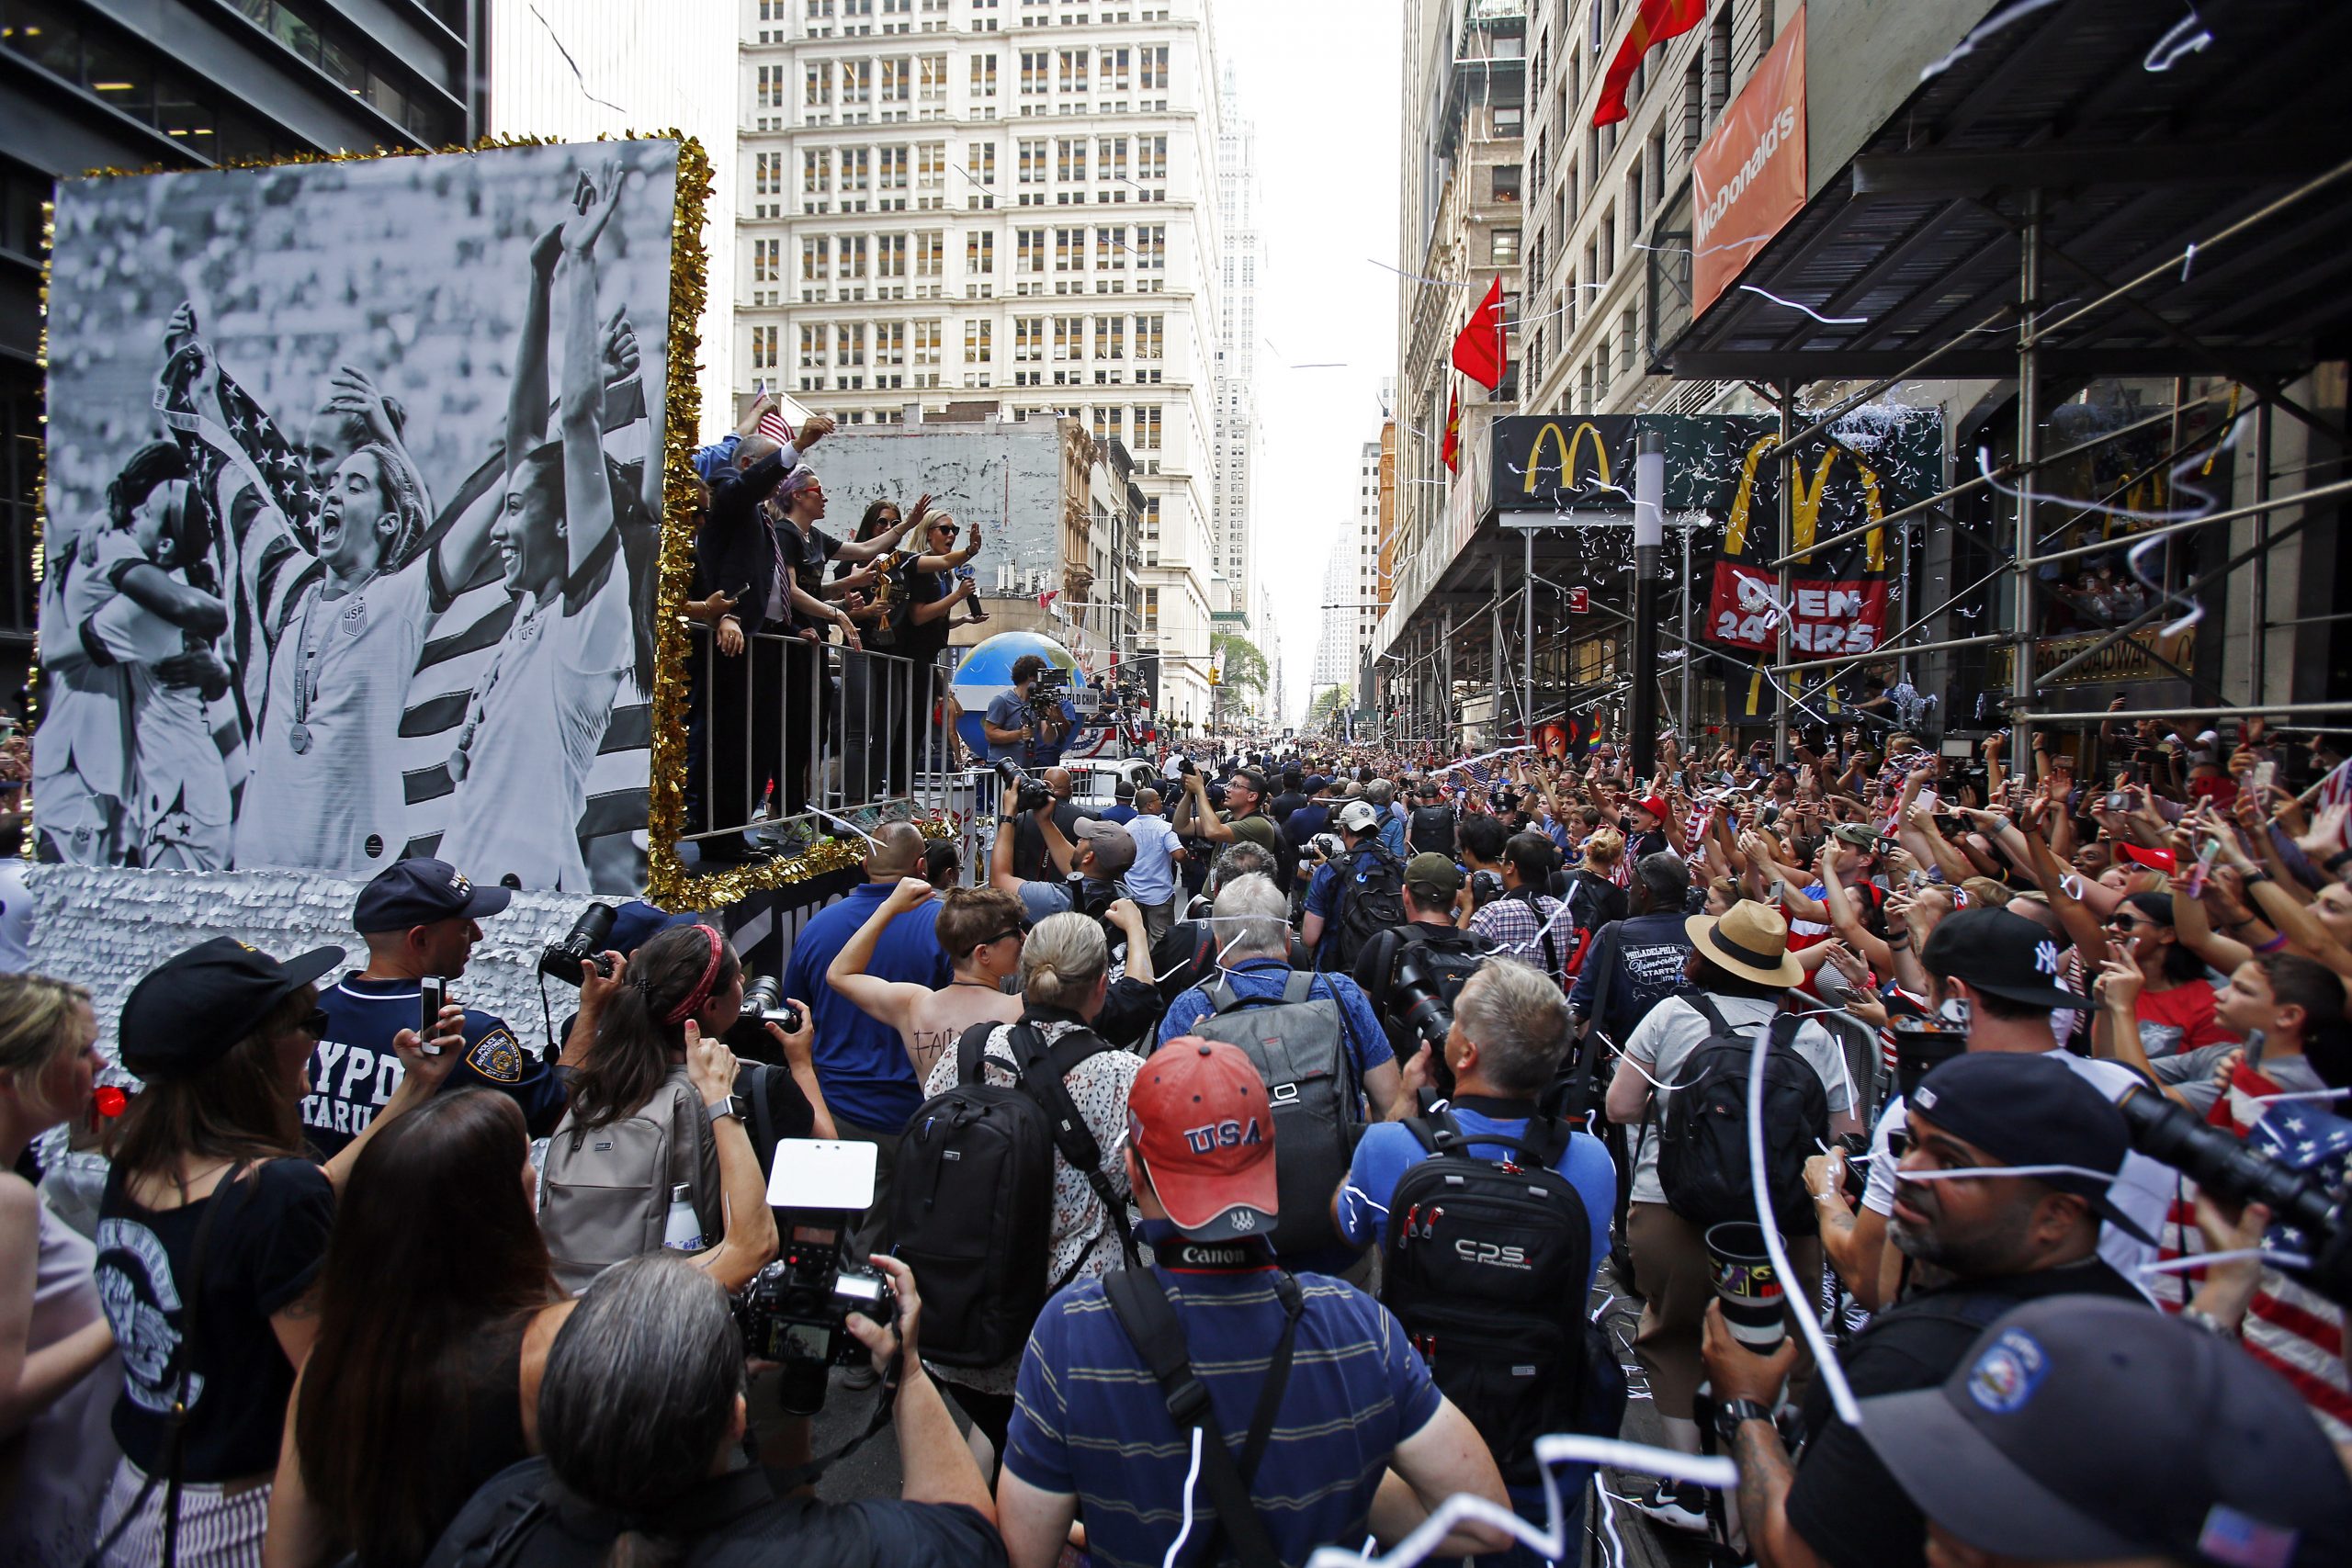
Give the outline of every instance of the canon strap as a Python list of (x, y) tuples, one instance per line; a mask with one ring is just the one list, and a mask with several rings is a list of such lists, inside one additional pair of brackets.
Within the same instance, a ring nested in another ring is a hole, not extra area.
[(1250, 1483), (1261, 1460), (1290, 1374), (1297, 1326), (1304, 1311), (1304, 1295), (1295, 1277), (1283, 1270), (1272, 1277), (1285, 1316), (1238, 1462), (1214, 1423), (1214, 1410), (1208, 1391), (1193, 1371), (1182, 1321), (1156, 1275), (1146, 1269), (1124, 1269), (1103, 1276), (1104, 1292), (1125, 1334), (1146, 1360), (1179, 1430), (1196, 1430), (1200, 1437), (1201, 1468), (1217, 1517), (1195, 1562), (1214, 1565), (1228, 1532), (1243, 1568), (1280, 1568), (1282, 1561), (1250, 1495)]

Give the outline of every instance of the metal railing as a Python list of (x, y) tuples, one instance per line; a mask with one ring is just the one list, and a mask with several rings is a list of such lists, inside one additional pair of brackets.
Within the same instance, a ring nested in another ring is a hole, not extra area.
[(680, 842), (696, 844), (705, 863), (737, 859), (751, 850), (746, 835), (779, 850), (812, 840), (829, 817), (862, 823), (944, 805), (959, 787), (949, 665), (768, 633), (749, 637), (739, 654), (721, 654), (707, 627), (690, 627), (689, 813)]

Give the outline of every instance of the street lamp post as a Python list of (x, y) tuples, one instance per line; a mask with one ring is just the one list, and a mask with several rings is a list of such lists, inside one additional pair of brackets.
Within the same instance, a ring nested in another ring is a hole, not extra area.
[(1633, 639), (1630, 751), (1634, 777), (1645, 778), (1654, 771), (1657, 709), (1658, 625), (1661, 575), (1665, 459), (1662, 434), (1645, 429), (1637, 434), (1634, 516), (1635, 586)]

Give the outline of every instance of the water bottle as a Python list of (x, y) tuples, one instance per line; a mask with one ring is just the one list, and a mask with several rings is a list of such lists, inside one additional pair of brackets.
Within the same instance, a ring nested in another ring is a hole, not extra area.
[(690, 1200), (691, 1189), (686, 1183), (673, 1186), (663, 1244), (664, 1248), (693, 1252), (702, 1250), (705, 1246), (698, 1219)]

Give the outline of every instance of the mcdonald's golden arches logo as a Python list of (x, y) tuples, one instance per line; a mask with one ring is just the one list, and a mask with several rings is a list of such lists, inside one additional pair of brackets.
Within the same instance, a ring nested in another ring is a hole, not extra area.
[(1590, 421), (1578, 423), (1572, 436), (1563, 433), (1557, 421), (1545, 421), (1531, 442), (1524, 468), (1522, 494), (1534, 494), (1544, 446), (1548, 438), (1558, 446), (1560, 453), (1560, 482), (1556, 488), (1572, 491), (1577, 489), (1577, 458), (1588, 436), (1591, 438), (1600, 481), (1605, 487), (1612, 484), (1608, 439)]

